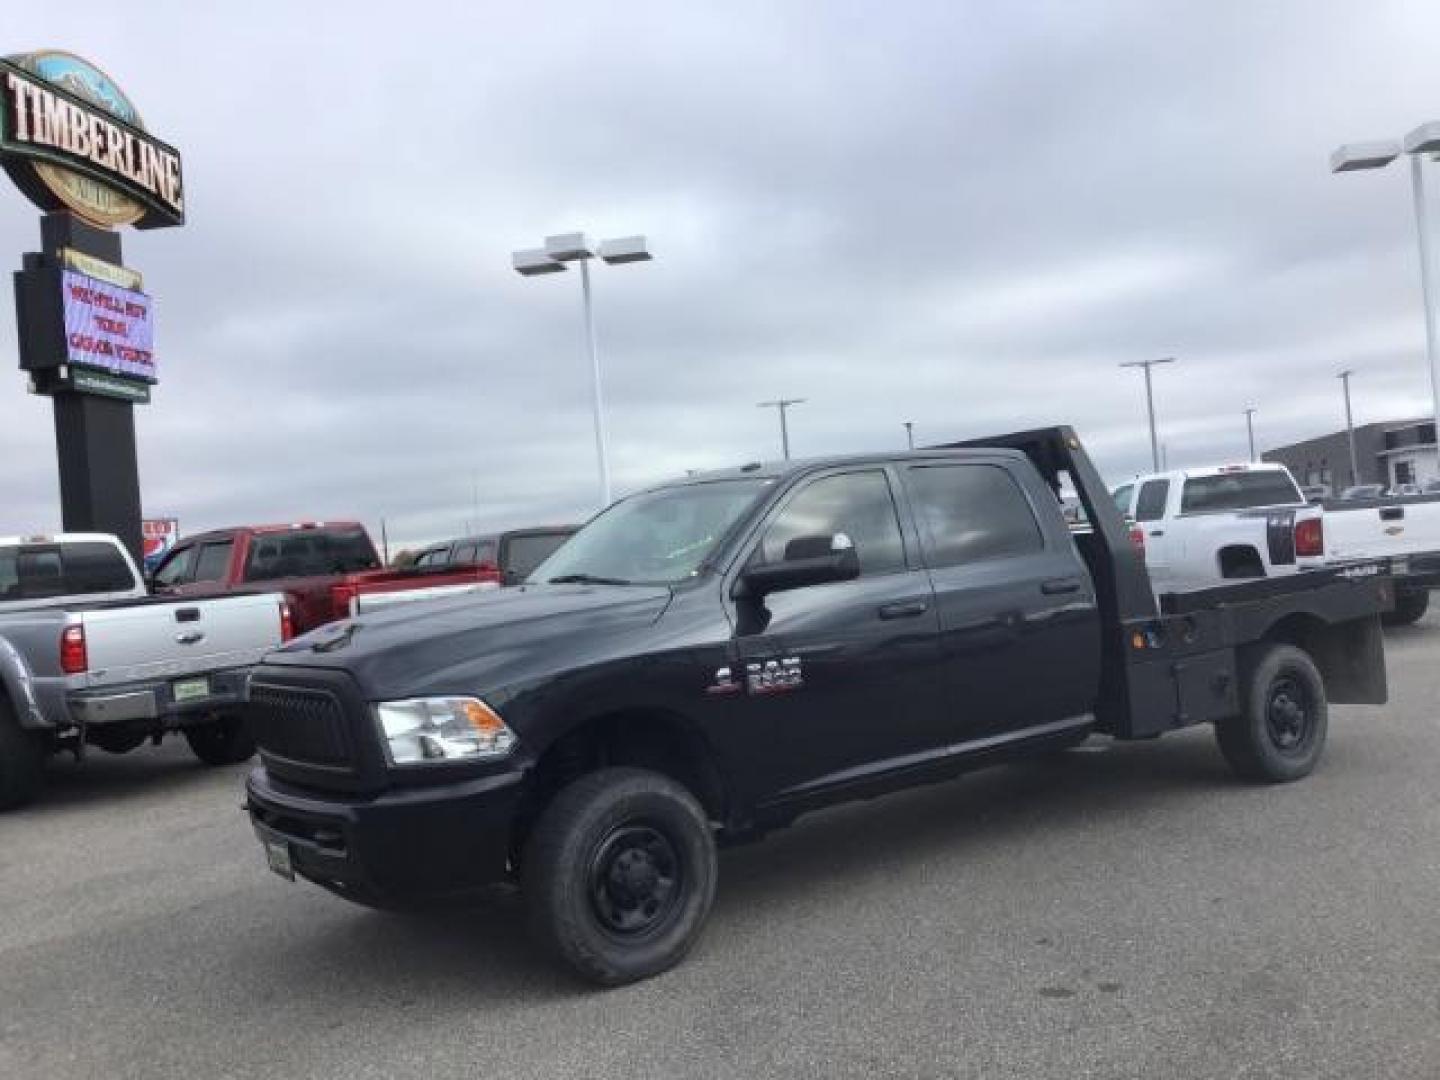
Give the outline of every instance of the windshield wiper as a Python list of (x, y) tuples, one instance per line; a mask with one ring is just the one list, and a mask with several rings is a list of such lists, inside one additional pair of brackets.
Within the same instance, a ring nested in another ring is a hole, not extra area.
[(628, 585), (633, 583), (626, 579), (581, 573), (569, 573), (547, 579), (547, 583), (573, 583), (611, 585)]

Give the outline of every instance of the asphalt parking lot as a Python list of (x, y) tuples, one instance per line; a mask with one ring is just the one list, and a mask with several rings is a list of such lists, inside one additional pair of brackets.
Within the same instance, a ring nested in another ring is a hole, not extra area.
[(639, 986), (604, 993), (582, 987), (532, 953), (513, 897), (479, 910), (416, 917), (372, 913), (270, 875), (239, 806), (242, 769), (202, 770), (180, 743), (121, 757), (95, 756), (81, 769), (57, 762), (46, 802), (0, 819), (0, 1077), (605, 1077), (610, 1076), (1437, 1077), (1440, 1056), (1440, 618), (1388, 635), (1392, 703), (1384, 709), (1335, 709), (1327, 758), (1309, 781), (1282, 788), (1246, 787), (1231, 779), (1206, 729), (1144, 745), (1094, 747), (816, 816), (763, 844), (724, 853), (716, 911), (696, 953), (675, 972)]

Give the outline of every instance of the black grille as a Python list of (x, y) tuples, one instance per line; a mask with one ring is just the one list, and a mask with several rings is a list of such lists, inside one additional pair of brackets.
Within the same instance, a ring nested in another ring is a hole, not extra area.
[(249, 714), (255, 735), (262, 752), (295, 762), (332, 768), (348, 768), (353, 764), (351, 747), (346, 728), (344, 709), (339, 699), (328, 690), (285, 688), (252, 683), (249, 700)]

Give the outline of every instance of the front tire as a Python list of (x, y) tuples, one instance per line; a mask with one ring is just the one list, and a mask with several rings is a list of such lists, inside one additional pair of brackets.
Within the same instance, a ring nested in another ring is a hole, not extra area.
[(0, 701), (0, 810), (7, 810), (20, 807), (34, 800), (41, 792), (44, 780), (45, 748), (39, 736), (20, 727), (7, 703)]
[(667, 777), (642, 768), (607, 768), (583, 776), (561, 791), (540, 816), (522, 854), (522, 885), (533, 931), (541, 944), (586, 980), (607, 986), (623, 985), (660, 973), (680, 961), (696, 941), (713, 902), (717, 873), (714, 836), (705, 812), (689, 790)]
[(248, 723), (239, 715), (228, 714), (213, 718), (212, 722), (196, 727), (186, 728), (184, 735), (191, 750), (200, 761), (209, 766), (216, 767), (241, 763), (252, 757), (256, 750), (256, 742)]
[(1296, 647), (1276, 644), (1269, 647), (1248, 665), (1248, 676), (1242, 688), (1242, 712), (1216, 723), (1216, 736), (1223, 755), (1238, 775), (1250, 781), (1277, 783), (1299, 780), (1313, 771), (1322, 754), (1328, 729), (1328, 706), (1322, 677), (1308, 654)]

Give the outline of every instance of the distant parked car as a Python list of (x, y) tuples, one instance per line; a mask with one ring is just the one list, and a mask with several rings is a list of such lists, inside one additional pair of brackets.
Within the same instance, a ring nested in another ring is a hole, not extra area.
[(1301, 491), (1307, 501), (1312, 503), (1319, 502), (1332, 496), (1332, 490), (1330, 485), (1322, 483), (1302, 486)]
[(553, 527), (524, 528), (493, 534), (465, 537), (423, 549), (413, 564), (416, 568), (431, 569), (448, 566), (475, 566), (494, 575), (493, 580), (503, 586), (519, 584), (542, 562), (578, 530), (579, 526), (566, 525)]
[(1355, 485), (1347, 488), (1342, 491), (1340, 498), (1344, 500), (1371, 499), (1382, 498), (1385, 494), (1385, 487), (1382, 483)]
[(1440, 477), (1426, 482), (1423, 486), (1423, 494), (1440, 494)]
[(1394, 496), (1410, 496), (1423, 494), (1420, 485), (1414, 483), (1396, 484), (1389, 490), (1388, 494)]

